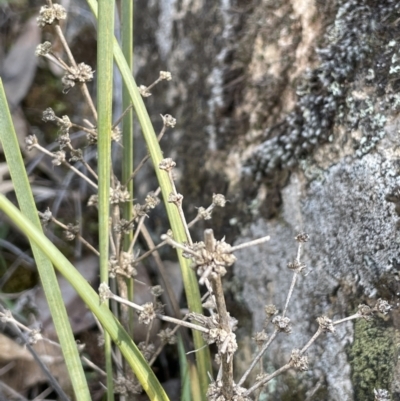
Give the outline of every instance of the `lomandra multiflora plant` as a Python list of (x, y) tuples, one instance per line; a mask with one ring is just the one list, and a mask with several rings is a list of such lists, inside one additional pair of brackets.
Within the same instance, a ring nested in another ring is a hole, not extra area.
[[(297, 252), (287, 266), (294, 274), (287, 292), (286, 302), (280, 311), (275, 305), (265, 305), (265, 329), (253, 335), (256, 352), (249, 367), (241, 377), (237, 377), (234, 367), (235, 355), (238, 347), (235, 332), (238, 322), (227, 310), (223, 288), (223, 278), (236, 260), (235, 251), (250, 246), (257, 246), (270, 239), (268, 237), (235, 246), (215, 238), (212, 229), (205, 230), (202, 241), (194, 242), (190, 230), (198, 221), (211, 219), (215, 208), (225, 206), (226, 201), (223, 195), (214, 193), (210, 207), (199, 207), (197, 216), (191, 221), (187, 220), (182, 206), (183, 196), (175, 187), (174, 172), (177, 163), (169, 157), (157, 160), (154, 144), (146, 138), (150, 154), (135, 165), (129, 173), (119, 177), (111, 170), (108, 206), (110, 211), (107, 264), (108, 272), (101, 275), (101, 283), (98, 292), (97, 305), (80, 289), (80, 294), (99, 320), (104, 342), (106, 359), (106, 372), (82, 356), (82, 361), (106, 376), (108, 400), (118, 393), (121, 399), (130, 398), (144, 389), (151, 399), (168, 399), (163, 390), (150, 376), (152, 366), (166, 344), (181, 343), (186, 353), (192, 391), (182, 392), (182, 398), (205, 399), (212, 401), (236, 400), (241, 401), (257, 399), (271, 380), (290, 369), (305, 371), (309, 369), (307, 350), (322, 334), (335, 332), (335, 326), (347, 321), (360, 318), (370, 320), (376, 314), (387, 314), (391, 308), (387, 301), (379, 299), (374, 306), (360, 305), (356, 313), (344, 319), (334, 321), (326, 316), (317, 317), (318, 329), (306, 344), (301, 344), (287, 356), (287, 363), (272, 373), (265, 373), (260, 362), (268, 356), (267, 351), (279, 334), (292, 332), (289, 310), (290, 302), (298, 277), (306, 272), (306, 265), (301, 261), (302, 248), (310, 238), (306, 233), (296, 234)], [(40, 143), (35, 135), (27, 136), (26, 143), (28, 150), (34, 149), (50, 157), (54, 166), (63, 166), (88, 184), (93, 192), (84, 208), (96, 208), (99, 203), (100, 176), (96, 170), (96, 165), (85, 150), (90, 146), (97, 146), (99, 141), (98, 112), (87, 86), (94, 78), (95, 72), (88, 64), (76, 61), (60, 27), (60, 22), (68, 17), (66, 11), (60, 4), (53, 4), (50, 0), (41, 9), (37, 20), (40, 27), (52, 25), (54, 34), (62, 45), (62, 50), (54, 50), (51, 42), (47, 41), (37, 46), (36, 55), (50, 60), (63, 70), (62, 84), (64, 93), (79, 89), (91, 113), (82, 123), (67, 115), (58, 116), (50, 107), (43, 111), (43, 120), (58, 126), (58, 150), (50, 151)], [(138, 264), (153, 256), (165, 287), (157, 285), (149, 288), (154, 301), (139, 305), (133, 301), (133, 290)], [(183, 314), (171, 287), (166, 269), (158, 251), (162, 246), (170, 246), (176, 249), (181, 265), (189, 312)], [(92, 253), (101, 258), (103, 251), (83, 236), (79, 222), (62, 222), (48, 209), (38, 213), (43, 225), (55, 224), (63, 229), (65, 239), (79, 241)], [(132, 185), (139, 171), (150, 157), (153, 161), (160, 186), (149, 193), (140, 204), (134, 199)], [(164, 204), (169, 216), (172, 230), (167, 226), (158, 244), (154, 244), (148, 228), (153, 210), (161, 204), (159, 196), (163, 192)], [(125, 111), (110, 127), (109, 140), (120, 145), (122, 137), (132, 134), (120, 129), (120, 122), (129, 115), (134, 106), (145, 133), (150, 129), (143, 123), (148, 117), (140, 99), (127, 106)], [(148, 326), (147, 340), (127, 350), (125, 332), (132, 338), (135, 328), (132, 322), (132, 310), (138, 315), (138, 324)], [(25, 340), (30, 344), (44, 340), (38, 331), (20, 324), (7, 309), (0, 312), (1, 321), (16, 325), (29, 337)], [(171, 72), (161, 71), (153, 84), (136, 88), (133, 80), (132, 91), (144, 98), (151, 96), (151, 89), (161, 81), (171, 81)], [(162, 115), (162, 129), (155, 141), (160, 142), (166, 130), (175, 127), (176, 119), (169, 115)], [(164, 322), (163, 329), (158, 332), (159, 341), (152, 343), (150, 332), (156, 318)], [(86, 133), (86, 143), (78, 148), (69, 134), (80, 131)], [(109, 301), (118, 325), (114, 327), (101, 311), (108, 308)], [(374, 389), (375, 400), (390, 400), (388, 390)], [(210, 364), (208, 347), (215, 343), (215, 365)], [(166, 291), (167, 311), (159, 300)], [(148, 249), (141, 248), (137, 242), (141, 236)], [(197, 359), (197, 368), (190, 362), (193, 352)], [(109, 334), (114, 341), (114, 346), (107, 348)], [(126, 330), (115, 331), (115, 327), (122, 327)], [(199, 287), (204, 291), (201, 301)], [(188, 335), (187, 329), (191, 329), (192, 337)], [(249, 375), (256, 369), (258, 374)], [(200, 308), (196, 307), (196, 302), (200, 302)], [(141, 354), (134, 354), (138, 348)]]

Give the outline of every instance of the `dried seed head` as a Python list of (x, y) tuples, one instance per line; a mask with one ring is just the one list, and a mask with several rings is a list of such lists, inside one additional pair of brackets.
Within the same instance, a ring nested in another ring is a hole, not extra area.
[(74, 225), (72, 224), (68, 224), (67, 227), (67, 229), (63, 232), (64, 236), (67, 241), (72, 241), (76, 236), (79, 232), (80, 228), (79, 229), (79, 224)]
[(132, 278), (136, 276), (137, 274), (135, 258), (133, 254), (131, 253), (122, 251), (120, 257), (120, 266), (122, 270), (117, 272), (120, 274), (128, 278)]
[(67, 115), (63, 115), (61, 119), (57, 119), (57, 125), (60, 126), (62, 131), (64, 132), (69, 130), (69, 129), (72, 125), (70, 120), (68, 116)]
[(111, 256), (108, 262), (108, 268), (109, 274), (111, 278), (115, 278), (118, 273), (123, 271), (120, 267), (118, 261), (115, 256)]
[(379, 298), (375, 306), (374, 307), (374, 311), (381, 313), (385, 315), (392, 309), (392, 306), (385, 300), (383, 300)]
[(237, 386), (239, 385), (234, 385), (233, 390), (233, 395), (234, 393), (233, 400), (236, 401), (252, 401), (252, 399), (244, 395), (247, 391), (247, 389), (243, 387)]
[(118, 233), (129, 234), (134, 228), (134, 222), (130, 222), (125, 219), (122, 219), (118, 221), (113, 228), (114, 232)]
[(214, 310), (216, 309), (216, 305), (214, 300), (213, 297), (209, 296), (206, 301), (202, 303), (202, 307), (205, 309)]
[(374, 389), (374, 401), (390, 401), (391, 399), (389, 391), (388, 391), (384, 389)]
[(76, 82), (81, 83), (89, 82), (93, 80), (94, 72), (90, 66), (84, 63), (80, 63), (75, 67), (70, 67), (69, 69), (62, 78), (63, 90), (64, 93), (68, 93), (69, 90), (74, 87)]
[(270, 318), (278, 313), (278, 310), (275, 305), (271, 304), (272, 305), (266, 305), (264, 309), (265, 313), (266, 314), (268, 318)]
[(139, 394), (142, 392), (142, 388), (140, 384), (134, 379), (128, 379), (119, 374), (117, 378), (117, 379), (114, 380), (114, 387), (115, 393), (125, 396), (129, 394)]
[(293, 367), (301, 371), (307, 371), (308, 369), (308, 360), (307, 356), (302, 356), (300, 350), (296, 349), (294, 349), (291, 354), (291, 357), (290, 362), (292, 363)]
[(99, 293), (100, 303), (104, 303), (107, 300), (113, 296), (111, 295), (113, 295), (108, 286), (106, 283), (101, 283), (99, 287)]
[(171, 116), (172, 115), (167, 114), (165, 115), (161, 115), (163, 122), (166, 127), (171, 127), (171, 128), (175, 127), (176, 123), (176, 119)]
[(255, 333), (252, 339), (256, 342), (257, 346), (261, 347), (265, 342), (268, 338), (268, 336), (264, 330), (263, 330), (260, 332)]
[(173, 168), (176, 167), (176, 163), (170, 158), (164, 158), (159, 164), (159, 168), (162, 170), (169, 171), (167, 172), (172, 171)]
[(43, 43), (38, 45), (35, 52), (35, 56), (39, 57), (40, 56), (44, 56), (50, 53), (51, 51), (51, 46), (52, 46), (50, 42), (47, 41)]
[(334, 333), (335, 331), (332, 320), (330, 319), (326, 316), (321, 316), (316, 319), (321, 329), (325, 332), (329, 332)]
[(39, 341), (43, 339), (43, 338), (41, 334), (39, 329), (33, 329), (29, 332), (28, 337), (28, 341), (30, 345), (34, 345), (35, 344)]
[(121, 129), (117, 126), (113, 128), (111, 132), (111, 139), (116, 142), (119, 142), (121, 138), (122, 134)]
[(93, 131), (91, 132), (86, 132), (86, 138), (88, 142), (90, 145), (94, 145), (97, 144), (98, 138), (97, 131)]
[(218, 348), (220, 354), (226, 354), (227, 356), (227, 361), (229, 361), (238, 348), (236, 340), (236, 335), (232, 332), (226, 332), (225, 330), (221, 329), (218, 332), (218, 336), (216, 341)]
[(166, 71), (160, 71), (160, 75), (159, 79), (161, 80), (165, 80), (169, 81), (172, 80), (172, 76), (170, 72)]
[(98, 195), (94, 194), (90, 196), (87, 204), (89, 206), (93, 206), (98, 207)]
[(168, 201), (169, 203), (173, 203), (178, 206), (182, 205), (183, 197), (184, 196), (180, 194), (176, 194), (172, 192), (171, 192), (168, 197)]
[(169, 328), (164, 329), (166, 330), (162, 330), (157, 334), (160, 338), (163, 344), (170, 344), (172, 345), (177, 343), (177, 338), (173, 333), (172, 335), (172, 330)]
[(115, 188), (110, 188), (110, 203), (112, 204), (116, 204), (128, 202), (131, 200), (130, 194), (126, 187), (121, 185), (119, 182), (116, 182)]
[[(209, 385), (206, 396), (208, 401), (227, 401), (223, 393), (223, 385), (222, 380), (216, 380)], [(252, 399), (244, 395), (248, 390), (244, 388), (234, 384), (233, 389), (233, 395), (231, 399), (234, 401), (251, 401)]]
[(188, 315), (189, 320), (193, 322), (193, 321), (211, 330), (219, 327), (219, 324), (218, 315), (215, 314), (209, 317), (195, 312), (190, 312)]
[(212, 211), (204, 208), (205, 207), (199, 207), (198, 209), (198, 213), (197, 217), (200, 219), (204, 220), (208, 220), (211, 219), (212, 215)]
[(66, 156), (65, 152), (61, 150), (53, 153), (53, 157), (52, 164), (56, 166), (58, 166), (65, 162)]
[(60, 148), (61, 150), (65, 148), (65, 147), (69, 147), (69, 146), (71, 142), (70, 138), (69, 133), (61, 133), (57, 138), (58, 144), (59, 142)]
[(28, 151), (32, 150), (32, 148), (36, 146), (38, 143), (37, 137), (34, 135), (29, 135), (25, 140), (26, 146), (27, 144), (27, 149)]
[(38, 26), (42, 28), (42, 27), (53, 24), (54, 21), (58, 22), (59, 21), (65, 19), (67, 14), (65, 8), (58, 4), (53, 4), (52, 6), (48, 6), (46, 5), (41, 7), (39, 14), (39, 16), (37, 19)]
[(146, 86), (142, 85), (141, 84), (138, 88), (138, 90), (142, 97), (146, 98), (151, 96), (151, 94)]
[(148, 324), (156, 317), (153, 303), (149, 302), (141, 306), (144, 308), (142, 311), (138, 312), (139, 318), (139, 323)]
[(149, 192), (146, 197), (145, 200), (145, 206), (146, 210), (154, 209), (160, 202), (160, 200), (157, 195), (153, 192)]
[(309, 239), (309, 235), (306, 233), (301, 233), (299, 234), (295, 237), (295, 238), (297, 242), (303, 243), (308, 241)]
[(52, 217), (52, 213), (49, 208), (47, 208), (44, 213), (40, 213), (40, 220), (42, 225), (45, 226), (51, 221)]
[(221, 207), (225, 207), (226, 203), (226, 200), (224, 195), (220, 194), (213, 194), (213, 198), (212, 203), (216, 206)]
[(14, 319), (10, 310), (4, 310), (3, 314), (0, 315), (0, 322), (5, 323), (7, 323), (13, 321)]
[(204, 279), (208, 277), (212, 272), (222, 276), (226, 275), (226, 268), (232, 266), (236, 262), (236, 257), (231, 252), (231, 246), (223, 239), (219, 241), (214, 240), (213, 252), (207, 250), (204, 242), (195, 243), (191, 246), (187, 248), (191, 250), (197, 255), (188, 252), (183, 256), (190, 258), (194, 263), (192, 268), (197, 269), (197, 274), (201, 277), (201, 281), (204, 282)]
[(134, 266), (135, 264), (134, 256), (130, 253), (126, 252), (121, 252), (120, 261), (115, 256), (111, 256), (109, 260), (108, 265), (109, 273), (111, 278), (114, 278), (118, 275), (123, 276), (129, 278), (136, 276), (137, 272)]
[(287, 333), (288, 334), (291, 332), (292, 328), (290, 323), (290, 319), (287, 317), (277, 316), (272, 319), (272, 323), (278, 331)]
[(302, 263), (296, 259), (292, 262), (288, 263), (287, 267), (291, 270), (295, 272), (299, 273), (303, 272), (306, 268), (306, 265)]
[(135, 204), (134, 204), (133, 208), (134, 216), (136, 217), (140, 217), (147, 216), (147, 210), (145, 205)]
[(160, 285), (156, 285), (151, 288), (151, 292), (154, 297), (160, 297), (164, 292), (163, 288)]
[(81, 149), (72, 149), (70, 152), (71, 158), (70, 156), (69, 162), (75, 163), (83, 160), (83, 154)]
[(164, 314), (164, 304), (162, 302), (158, 301), (154, 302), (154, 309), (156, 314), (160, 314), (160, 315)]
[(56, 116), (55, 113), (52, 108), (47, 108), (47, 109), (43, 111), (42, 118), (42, 120), (46, 122), (50, 121), (54, 121), (56, 120)]
[(360, 304), (358, 307), (358, 312), (361, 316), (363, 318), (368, 321), (372, 320), (373, 316), (373, 311), (369, 306), (364, 304)]
[(151, 359), (154, 354), (155, 350), (155, 347), (153, 343), (146, 344), (146, 342), (140, 342), (138, 345), (139, 350), (141, 351), (145, 359), (148, 361)]

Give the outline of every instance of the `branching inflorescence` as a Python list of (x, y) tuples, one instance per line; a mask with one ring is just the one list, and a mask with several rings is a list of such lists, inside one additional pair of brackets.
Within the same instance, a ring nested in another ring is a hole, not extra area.
[[(261, 365), (260, 371), (253, 383), (248, 383), (250, 374), (260, 362), (275, 339), (282, 333), (289, 335), (294, 331), (288, 314), (291, 298), (299, 275), (306, 273), (306, 266), (301, 260), (302, 247), (310, 239), (305, 232), (294, 237), (298, 244), (297, 254), (287, 267), (293, 274), (286, 301), (280, 314), (276, 305), (265, 305), (265, 330), (253, 335), (258, 350), (246, 372), (237, 381), (234, 375), (234, 356), (238, 346), (235, 333), (238, 322), (227, 310), (223, 288), (222, 279), (236, 260), (234, 252), (248, 246), (257, 246), (269, 240), (269, 236), (244, 244), (232, 246), (223, 239), (217, 241), (211, 229), (205, 230), (203, 241), (193, 242), (190, 228), (200, 220), (209, 220), (216, 207), (225, 207), (226, 201), (222, 194), (214, 194), (209, 208), (199, 207), (197, 216), (188, 224), (182, 205), (184, 196), (177, 192), (173, 174), (176, 163), (170, 158), (164, 158), (157, 168), (167, 173), (172, 189), (167, 201), (176, 206), (185, 229), (187, 243), (177, 242), (171, 230), (161, 236), (162, 242), (157, 245), (153, 243), (146, 226), (146, 220), (153, 209), (159, 205), (159, 187), (148, 193), (143, 203), (133, 203), (133, 218), (129, 221), (122, 218), (121, 205), (134, 201), (127, 189), (128, 182), (133, 179), (150, 156), (140, 161), (127, 182), (120, 182), (115, 175), (112, 176), (109, 202), (112, 209), (110, 244), (109, 273), (111, 278), (116, 278), (118, 285), (110, 288), (108, 283), (101, 283), (98, 293), (102, 302), (109, 299), (137, 311), (139, 323), (149, 326), (148, 334), (154, 321), (158, 319), (173, 326), (165, 328), (158, 333), (161, 342), (158, 347), (150, 342), (149, 335), (139, 346), (146, 360), (152, 365), (165, 344), (176, 344), (176, 330), (184, 328), (200, 331), (207, 344), (215, 344), (217, 349), (216, 360), (219, 366), (217, 374), (209, 373), (212, 380), (206, 395), (210, 401), (248, 401), (275, 377), (290, 369), (304, 371), (310, 369), (306, 351), (323, 333), (334, 333), (336, 325), (358, 318), (369, 320), (376, 314), (387, 314), (391, 307), (386, 301), (378, 300), (375, 306), (360, 305), (356, 313), (344, 319), (334, 321), (326, 316), (317, 317), (318, 329), (306, 344), (292, 350), (287, 363), (272, 373), (265, 373)], [(52, 61), (65, 71), (62, 81), (64, 94), (78, 86), (91, 111), (92, 122), (86, 120), (85, 125), (75, 123), (67, 116), (58, 117), (50, 107), (43, 112), (43, 121), (55, 123), (59, 129), (59, 150), (52, 152), (40, 145), (36, 136), (30, 135), (26, 140), (28, 150), (35, 149), (50, 157), (54, 166), (63, 166), (73, 172), (88, 183), (93, 192), (87, 205), (97, 207), (98, 177), (96, 171), (85, 158), (83, 150), (74, 147), (70, 137), (71, 129), (86, 132), (87, 145), (97, 145), (97, 113), (86, 84), (92, 81), (94, 72), (90, 66), (76, 62), (58, 23), (67, 16), (62, 6), (50, 3), (42, 8), (38, 20), (39, 26), (52, 25), (63, 46), (68, 62), (54, 51), (50, 42), (45, 42), (37, 47), (36, 55)], [(192, 269), (197, 273), (199, 285), (205, 286), (206, 292), (203, 302), (204, 313), (189, 312), (183, 316), (168, 286), (168, 282), (158, 249), (167, 244), (180, 250), (184, 257), (192, 261)], [(164, 291), (159, 285), (148, 288), (154, 300), (139, 306), (127, 297), (125, 279), (133, 279), (137, 274), (137, 266), (148, 256), (153, 256), (167, 287), (166, 291), (173, 306), (171, 316), (166, 316), (160, 299)], [(336, 93), (342, 89), (334, 87), (331, 76), (325, 76), (324, 69), (318, 78), (328, 89), (329, 101), (320, 99), (311, 92), (303, 96), (307, 103), (314, 102), (320, 106), (316, 115), (303, 115), (302, 129), (292, 130), (293, 134), (301, 139), (302, 145), (313, 146), (320, 136), (326, 135), (316, 125), (326, 128), (331, 122), (329, 117), (336, 105)], [(267, 171), (298, 152), (285, 144), (285, 137), (268, 142), (264, 147), (263, 166)], [(55, 224), (62, 228), (67, 241), (78, 240), (94, 254), (99, 255), (95, 245), (84, 239), (78, 223), (64, 223), (59, 221), (48, 208), (40, 217), (44, 225)], [(114, 379), (116, 392), (123, 395), (141, 391), (137, 381), (129, 375), (119, 373)], [(139, 90), (144, 98), (151, 96), (150, 90), (161, 81), (172, 79), (171, 73), (162, 71), (154, 83), (148, 86), (140, 85)], [(160, 142), (167, 128), (175, 127), (176, 119), (169, 115), (161, 115), (163, 126), (158, 138)], [(125, 112), (112, 126), (112, 140), (118, 142), (122, 134), (118, 126)], [(141, 254), (135, 251), (141, 234), (149, 249)], [(30, 341), (41, 340), (40, 334), (21, 325), (22, 330), (29, 334)], [(14, 320), (11, 314), (6, 311), (0, 313), (0, 320), (6, 322)], [(381, 400), (385, 399), (385, 390), (377, 389), (374, 398)], [(291, 116), (288, 121), (289, 126), (297, 127), (298, 123)], [(127, 248), (122, 245), (128, 234), (132, 240)], [(327, 65), (329, 61), (328, 55), (321, 54)], [(87, 173), (83, 173), (78, 166), (84, 166)], [(280, 160), (271, 159), (272, 152)], [(272, 326), (269, 335), (266, 328)], [(337, 38), (338, 43), (345, 39)]]

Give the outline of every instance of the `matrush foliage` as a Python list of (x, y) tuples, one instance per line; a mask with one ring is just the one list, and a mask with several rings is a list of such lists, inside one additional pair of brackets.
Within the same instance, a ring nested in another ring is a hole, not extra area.
[[(287, 266), (294, 276), (288, 289), (285, 305), (265, 305), (265, 328), (253, 336), (256, 351), (248, 368), (240, 378), (236, 375), (234, 363), (238, 346), (235, 333), (238, 322), (227, 309), (223, 285), (224, 277), (236, 260), (235, 252), (245, 247), (257, 246), (269, 240), (269, 236), (235, 246), (214, 237), (213, 229), (206, 229), (202, 241), (194, 242), (190, 229), (199, 221), (211, 219), (216, 208), (225, 206), (226, 200), (222, 194), (213, 194), (209, 207), (200, 207), (194, 220), (188, 221), (183, 208), (183, 196), (176, 188), (174, 175), (175, 161), (163, 156), (159, 145), (167, 129), (173, 129), (178, 122), (170, 115), (161, 115), (163, 127), (156, 137), (142, 99), (151, 96), (151, 89), (160, 82), (173, 80), (173, 73), (163, 70), (152, 84), (137, 86), (110, 29), (104, 32), (100, 22), (98, 32), (100, 49), (103, 40), (109, 49), (104, 56), (109, 63), (114, 58), (120, 69), (131, 104), (115, 121), (106, 124), (106, 140), (102, 136), (100, 119), (106, 114), (111, 122), (112, 106), (101, 110), (93, 99), (88, 86), (97, 75), (112, 82), (111, 71), (96, 71), (90, 65), (76, 61), (61, 29), (60, 22), (67, 18), (67, 11), (60, 5), (49, 0), (41, 9), (37, 22), (41, 28), (50, 26), (63, 48), (54, 49), (50, 40), (37, 46), (36, 55), (57, 64), (65, 73), (61, 79), (64, 94), (79, 89), (90, 113), (82, 123), (67, 115), (60, 116), (51, 108), (43, 109), (43, 120), (58, 127), (58, 149), (49, 151), (34, 134), (26, 138), (27, 149), (38, 151), (50, 159), (52, 164), (73, 173), (89, 186), (91, 194), (83, 208), (106, 208), (105, 225), (106, 249), (99, 243), (86, 239), (80, 222), (68, 221), (70, 216), (55, 217), (50, 209), (37, 212), (17, 145), (4, 94), (0, 98), (0, 137), (14, 184), (21, 213), (4, 196), (0, 195), (0, 208), (30, 240), (35, 250), (35, 257), (48, 300), (63, 311), (60, 294), (52, 294), (52, 289), (58, 288), (49, 260), (72, 285), (98, 320), (105, 351), (106, 367), (94, 365), (89, 359), (78, 352), (65, 316), (58, 317), (57, 331), (77, 400), (90, 399), (82, 367), (83, 362), (106, 378), (107, 399), (133, 399), (144, 390), (152, 400), (168, 400), (167, 395), (152, 369), (165, 344), (178, 345), (187, 353), (183, 360), (189, 370), (191, 390), (182, 385), (181, 399), (220, 401), (243, 401), (260, 399), (263, 389), (277, 376), (289, 370), (305, 371), (311, 368), (306, 352), (322, 334), (334, 334), (336, 325), (355, 319), (371, 320), (375, 315), (386, 315), (391, 308), (387, 301), (379, 299), (374, 306), (360, 305), (354, 315), (335, 321), (326, 316), (317, 317), (318, 329), (306, 344), (301, 344), (288, 355), (286, 364), (272, 372), (264, 372), (262, 358), (268, 358), (268, 349), (278, 335), (294, 335), (290, 318), (290, 302), (298, 277), (306, 274), (307, 268), (302, 261), (302, 248), (310, 239), (306, 233), (299, 233), (294, 239), (298, 250)], [(42, 225), (60, 226), (67, 241), (80, 241), (88, 252), (106, 260), (106, 271), (100, 271), (101, 283), (96, 292), (45, 236), (36, 222), (39, 215)], [(113, 160), (108, 177), (100, 171), (104, 158), (111, 163), (111, 145), (121, 146), (120, 139), (133, 133), (121, 131), (121, 122), (129, 116), (132, 108), (136, 112), (149, 152), (148, 156), (137, 162), (128, 177), (123, 178), (116, 173), (127, 159)], [(133, 298), (138, 265), (151, 256), (155, 261), (163, 286), (157, 285), (147, 288), (153, 300), (143, 304), (137, 304)], [(175, 248), (180, 262), (189, 312), (182, 309), (172, 289), (167, 270), (158, 250), (165, 246)], [(48, 341), (39, 331), (21, 323), (11, 310), (0, 307), (0, 320), (9, 325), (34, 354), (31, 345), (39, 341)], [(158, 184), (140, 203), (134, 198), (133, 185), (140, 170), (149, 158), (153, 161)], [(170, 222), (157, 244), (153, 242), (149, 223), (154, 209), (163, 204)], [(41, 368), (46, 371), (49, 383), (62, 399), (71, 399), (46, 366), (46, 362), (36, 355)], [(136, 345), (132, 339), (138, 324), (147, 326), (146, 340)], [(390, 399), (387, 389), (374, 389), (374, 398), (381, 401)], [(150, 333), (156, 320), (162, 321), (162, 328), (157, 332), (158, 342), (153, 341)], [(84, 144), (74, 140), (72, 132), (83, 132), (87, 136)], [(98, 162), (87, 156), (89, 147), (98, 151)], [(214, 344), (214, 364), (211, 363), (209, 347)], [(97, 3), (89, 0), (89, 5), (97, 16)], [(105, 87), (98, 85), (96, 91), (101, 92)], [(132, 311), (138, 316), (135, 324)], [(165, 294), (166, 305), (160, 300)], [(105, 151), (99, 144), (103, 139)], [(69, 358), (79, 365), (74, 367)], [(102, 204), (106, 192), (106, 205)], [(258, 375), (250, 375), (256, 369)], [(193, 352), (197, 363), (192, 360)]]

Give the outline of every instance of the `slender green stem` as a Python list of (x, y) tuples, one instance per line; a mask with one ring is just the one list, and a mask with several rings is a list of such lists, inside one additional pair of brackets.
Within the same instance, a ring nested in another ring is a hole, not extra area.
[[(71, 285), (93, 313), (118, 347), (134, 372), (150, 400), (159, 401), (169, 401), (168, 397), (143, 356), (134, 343), (132, 339), (117, 320), (106, 305), (101, 303), (98, 295), (86, 280), (69, 261), (44, 234), (13, 205), (4, 195), (0, 194), (0, 209), (11, 218), (13, 222), (46, 256)], [(76, 398), (80, 401), (83, 400), (91, 400), (90, 396), (86, 398)], [(64, 354), (67, 361), (70, 356)]]
[[(53, 267), (46, 255), (38, 247), (31, 243), (33, 252), (43, 288), (55, 326), (75, 394), (77, 399), (82, 400), (91, 400), (91, 398), (75, 341)], [(24, 165), (18, 141), (9, 111), (1, 79), (0, 80), (0, 139), (14, 186), (19, 205), (24, 214), (23, 218), (26, 223), (30, 223), (41, 231), (41, 226), (29, 182)]]
[[(114, 14), (115, 4), (114, 0), (101, 0), (99, 4), (98, 33), (97, 50), (97, 86), (98, 90), (97, 99), (98, 127), (98, 164), (99, 186), (98, 198), (99, 210), (99, 239), (100, 261), (100, 277), (102, 282), (108, 282), (109, 237), (110, 233), (109, 223), (110, 209), (110, 201), (111, 150), (112, 104), (113, 76), (113, 55), (114, 21)], [(107, 391), (108, 401), (114, 401), (112, 362), (112, 357), (111, 340), (109, 334), (105, 332), (105, 355), (107, 378)]]
[[(172, 187), (166, 172), (159, 169), (158, 165), (164, 157), (161, 150), (149, 116), (130, 69), (125, 60), (118, 42), (114, 39), (114, 57), (123, 79), (126, 85), (138, 119), (153, 163), (159, 184), (161, 188), (164, 201), (174, 238), (178, 242), (183, 243), (187, 242), (185, 230), (176, 207), (168, 202), (169, 195), (172, 191)], [(189, 260), (184, 258), (181, 250), (177, 250), (178, 257), (181, 268), (184, 286), (189, 308), (192, 312), (202, 313), (202, 308), (198, 283), (194, 271), (191, 269)], [(201, 383), (201, 390), (205, 401), (209, 382), (209, 374), (213, 374), (209, 349), (199, 332), (193, 331), (193, 337), (196, 351), (197, 366)], [(95, 16), (97, 17), (97, 1), (93, 0), (86, 0)]]
[[(127, 110), (123, 118), (122, 127), (123, 138), (122, 181), (127, 187), (132, 199), (134, 198), (134, 183), (128, 179), (133, 171), (134, 151), (133, 111), (131, 106), (131, 102), (128, 90), (125, 83), (123, 85), (123, 110)], [(121, 18), (122, 30), (121, 34), (122, 40), (122, 51), (128, 66), (133, 74), (133, 26), (134, 8), (132, 0), (122, 0), (121, 7)], [(133, 215), (133, 202), (125, 202), (123, 206), (123, 218), (131, 222)], [(134, 283), (133, 279), (129, 279), (127, 283), (128, 293), (128, 298), (133, 302), (134, 290)], [(127, 251), (133, 236), (131, 232), (125, 236), (123, 245), (124, 251)], [(129, 332), (133, 334), (133, 311), (129, 310)]]

